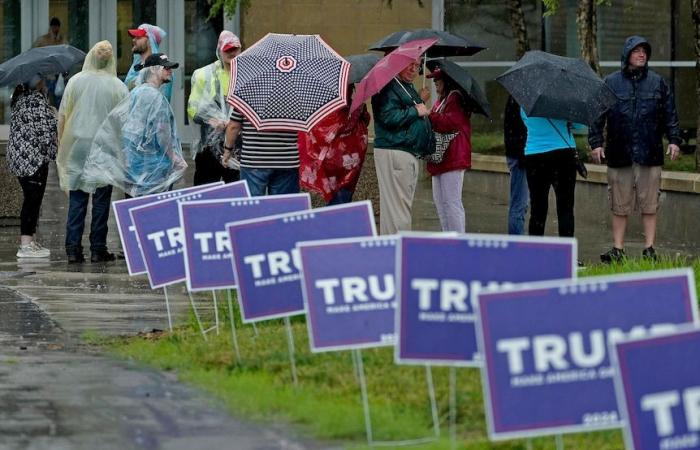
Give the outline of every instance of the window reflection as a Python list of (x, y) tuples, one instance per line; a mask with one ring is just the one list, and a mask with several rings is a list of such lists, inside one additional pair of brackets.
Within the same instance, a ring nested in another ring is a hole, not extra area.
[[(15, 56), (21, 52), (21, 31), (20, 27), (21, 19), (21, 11), (20, 0), (5, 0), (0, 9), (0, 40), (0, 61), (5, 61), (10, 58)], [(0, 88), (0, 124), (9, 124), (10, 116), (9, 102), (13, 87), (7, 87), (5, 88)]]

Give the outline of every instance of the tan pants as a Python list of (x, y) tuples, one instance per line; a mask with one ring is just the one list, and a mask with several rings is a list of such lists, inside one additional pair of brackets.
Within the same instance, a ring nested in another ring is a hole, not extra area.
[(379, 188), (380, 200), (380, 235), (396, 234), (399, 230), (411, 230), (412, 224), (411, 212), (419, 171), (419, 161), (412, 155), (406, 151), (374, 148), (374, 158)]

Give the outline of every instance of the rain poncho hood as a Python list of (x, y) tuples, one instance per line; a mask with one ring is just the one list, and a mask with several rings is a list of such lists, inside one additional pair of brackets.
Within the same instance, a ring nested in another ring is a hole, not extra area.
[(627, 38), (623, 47), (621, 58), (621, 67), (623, 71), (627, 68), (629, 62), (629, 58), (631, 53), (634, 48), (641, 45), (645, 47), (647, 54), (647, 65), (648, 67), (648, 62), (651, 58), (652, 54), (652, 50), (651, 46), (647, 40), (643, 37), (639, 36), (632, 36)]
[(85, 169), (85, 179), (92, 184), (93, 190), (102, 185), (114, 185), (133, 197), (166, 191), (182, 176), (187, 166), (182, 156), (182, 149), (177, 133), (174, 114), (166, 98), (149, 80), (158, 76), (162, 67), (154, 66), (141, 69), (136, 82), (137, 86), (130, 93), (109, 115), (96, 134)]
[(128, 90), (116, 76), (116, 63), (111, 44), (107, 41), (100, 41), (87, 54), (81, 72), (72, 77), (67, 84), (59, 110), (59, 146), (57, 164), (60, 186), (64, 191), (84, 190), (84, 167), (95, 133), (113, 108), (128, 96)]
[(221, 156), (225, 130), (224, 128), (230, 117), (230, 105), (225, 101), (228, 93), (230, 77), (230, 72), (226, 70), (222, 58), (222, 50), (225, 45), (232, 44), (240, 47), (240, 41), (234, 33), (225, 30), (220, 33), (216, 50), (217, 61), (194, 71), (191, 81), (191, 92), (188, 101), (188, 114), (191, 120), (200, 125), (200, 136), (193, 144), (194, 155), (205, 149), (213, 152), (217, 158)]
[[(151, 54), (159, 53), (159, 44), (168, 34), (160, 27), (145, 23), (138, 26), (138, 28), (146, 31), (150, 47)], [(143, 62), (140, 54), (134, 52), (132, 64), (124, 81), (126, 85), (131, 91), (135, 86), (139, 71), (134, 68), (135, 65)], [(174, 82), (174, 77), (170, 83), (163, 84), (160, 89), (169, 102), (172, 96), (172, 85)]]

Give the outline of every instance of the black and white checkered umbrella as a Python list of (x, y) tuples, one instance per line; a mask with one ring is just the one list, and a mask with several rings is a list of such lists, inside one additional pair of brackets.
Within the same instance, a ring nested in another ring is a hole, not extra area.
[(270, 33), (234, 59), (231, 64), (231, 77), (227, 101), (238, 110), (259, 130), (286, 130), (307, 132), (327, 115), (346, 104), (348, 74), (351, 65), (317, 35), (291, 35)]

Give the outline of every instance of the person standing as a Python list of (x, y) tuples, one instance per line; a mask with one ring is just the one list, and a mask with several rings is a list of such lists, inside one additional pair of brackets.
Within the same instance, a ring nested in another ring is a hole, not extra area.
[(39, 75), (35, 75), (28, 83), (18, 85), (12, 95), (9, 138), (6, 155), (9, 171), (17, 177), (23, 193), (23, 201), (20, 214), (20, 246), (16, 254), (18, 258), (50, 257), (50, 251), (37, 242), (35, 236), (48, 175), (50, 161), (55, 159), (57, 146), (56, 125), (57, 121), (54, 108), (50, 105), (44, 92), (46, 83)]
[(422, 97), (428, 97), (426, 88), (419, 96), (412, 83), (418, 74), (421, 63), (420, 57), (405, 68), (377, 94), (371, 99), (375, 123), (375, 141), (374, 157), (380, 196), (380, 234), (394, 234), (401, 230), (410, 230), (412, 226), (412, 205), (416, 187), (420, 165), (416, 156), (431, 153), (432, 131), (428, 117), (429, 112)]
[(230, 107), (226, 101), (230, 80), (231, 62), (241, 51), (241, 44), (239, 39), (234, 33), (224, 30), (219, 37), (216, 50), (217, 61), (194, 71), (191, 80), (191, 92), (188, 101), (188, 114), (191, 120), (200, 126), (200, 137), (196, 147), (194, 185), (200, 185), (223, 180), (227, 183), (237, 181), (240, 177), (239, 170), (223, 167), (220, 162), (223, 155), (223, 146), (226, 127), (230, 118)]
[(558, 223), (558, 233), (560, 237), (573, 237), (575, 228), (574, 209), (576, 174), (576, 144), (572, 133), (573, 129), (583, 126), (562, 120), (539, 117), (528, 117), (521, 107), (521, 117), (527, 129), (527, 138), (524, 152), (531, 209), (529, 224), (529, 235), (540, 236), (544, 235), (548, 209), (549, 190), (553, 188), (555, 193)]
[(508, 214), (508, 234), (515, 235), (521, 235), (525, 233), (525, 218), (528, 209), (529, 197), (524, 151), (527, 138), (527, 130), (520, 115), (520, 107), (512, 96), (508, 97), (504, 114), (504, 140), (507, 165), (510, 173), (509, 207)]
[[(64, 99), (59, 112), (59, 136), (60, 144), (57, 163), (60, 187), (69, 194), (69, 205), (66, 229), (65, 250), (69, 263), (82, 263), (85, 259), (83, 254), (82, 239), (90, 195), (84, 181), (84, 166), (97, 130), (113, 108), (128, 95), (128, 90), (116, 76), (116, 65), (112, 47), (109, 41), (100, 41), (87, 54), (81, 72), (72, 77), (66, 87)], [(91, 262), (105, 262), (114, 260), (116, 256), (108, 251), (106, 243), (112, 186), (108, 185), (97, 188), (92, 195), (92, 215), (90, 229)]]
[(123, 101), (113, 109), (105, 120), (95, 136), (85, 168), (85, 180), (93, 188), (106, 185), (115, 186), (123, 190), (127, 198), (168, 191), (183, 175), (187, 165), (182, 155), (182, 150), (176, 127), (174, 114), (169, 103), (159, 88), (171, 80), (172, 71), (180, 65), (168, 59), (167, 55), (156, 53), (148, 57), (143, 66), (138, 65), (139, 75), (135, 82), (136, 86)]
[[(124, 81), (129, 90), (135, 89), (139, 70), (136, 68), (142, 66), (149, 56), (159, 52), (159, 47), (162, 41), (168, 35), (163, 29), (154, 25), (144, 23), (140, 25), (135, 29), (129, 29), (128, 33), (132, 38), (132, 45), (133, 61), (131, 66)], [(169, 103), (172, 97), (172, 79), (170, 83), (165, 83), (160, 87)]]
[(471, 114), (466, 105), (464, 95), (453, 81), (439, 69), (426, 76), (433, 79), (438, 99), (433, 106), (429, 115), (433, 130), (440, 133), (457, 133), (450, 143), (442, 162), (435, 164), (428, 162), (427, 169), (432, 177), (433, 198), (443, 231), (465, 232), (465, 212), (462, 199), (462, 190), (465, 170), (471, 169), (471, 135), (472, 131), (470, 119)]
[[(601, 261), (608, 263), (620, 261), (625, 258), (624, 241), (629, 216), (636, 207), (641, 213), (645, 241), (642, 257), (656, 261), (657, 255), (654, 248), (659, 202), (662, 166), (664, 162), (664, 152), (662, 138), (665, 134), (669, 142), (666, 153), (674, 160), (679, 156), (681, 141), (679, 123), (673, 94), (664, 79), (658, 74), (647, 67), (652, 51), (651, 45), (644, 37), (632, 36), (625, 41), (621, 57), (621, 70), (607, 76), (605, 82), (617, 96), (618, 102), (592, 126), (588, 138), (592, 151), (593, 162), (600, 164), (605, 157), (607, 163), (610, 206), (612, 214), (613, 248), (600, 255)], [(607, 136), (603, 138), (603, 131), (607, 124)]]
[[(57, 17), (52, 17), (49, 24), (49, 32), (41, 36), (34, 41), (32, 47), (41, 47), (65, 44), (66, 42), (64, 35), (60, 33), (61, 23)], [(59, 78), (63, 80), (69, 75), (68, 74), (50, 75), (45, 78), (46, 86), (54, 107), (59, 108), (63, 93), (62, 87), (59, 91), (56, 89)]]

